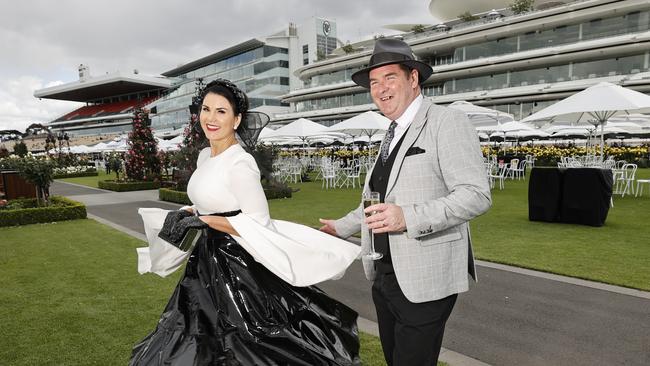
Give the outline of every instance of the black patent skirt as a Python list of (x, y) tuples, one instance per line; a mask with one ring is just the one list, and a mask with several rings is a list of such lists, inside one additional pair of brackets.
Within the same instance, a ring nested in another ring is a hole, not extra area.
[(176, 287), (163, 313), (155, 330), (134, 347), (129, 365), (309, 365), (360, 365), (358, 332), (356, 322), (357, 314), (354, 310), (331, 298), (315, 286), (295, 287), (285, 282), (257, 262), (229, 235), (206, 228), (204, 234), (197, 243), (187, 263), (184, 275)]

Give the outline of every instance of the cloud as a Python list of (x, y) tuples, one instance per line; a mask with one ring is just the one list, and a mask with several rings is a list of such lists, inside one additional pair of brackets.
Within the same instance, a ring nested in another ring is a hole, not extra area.
[[(43, 80), (30, 76), (22, 76), (18, 78), (0, 81), (0, 130), (11, 129), (22, 131), (32, 123), (43, 123), (48, 122), (72, 110), (82, 104), (62, 101), (50, 100), (40, 100), (33, 97), (33, 91), (45, 87)], [(57, 85), (62, 83), (62, 81), (54, 81), (47, 84), (49, 86)]]
[(330, 0), (326, 2), (311, 0), (281, 0), (267, 1), (245, 0), (230, 1), (124, 0), (102, 1), (72, 0), (43, 1), (33, 0), (17, 1), (0, 0), (0, 47), (3, 51), (0, 61), (0, 126), (48, 121), (74, 109), (76, 103), (40, 100), (33, 98), (33, 90), (58, 83), (67, 83), (78, 79), (77, 66), (82, 63), (89, 66), (92, 75), (137, 69), (143, 74), (158, 74), (249, 39), (269, 35), (287, 27), (290, 22), (301, 24), (314, 15), (336, 20), (339, 39), (344, 42), (366, 39), (375, 34), (391, 34), (381, 25), (401, 23), (430, 23), (432, 19), (427, 10), (428, 2), (420, 0), (381, 0), (367, 1)]

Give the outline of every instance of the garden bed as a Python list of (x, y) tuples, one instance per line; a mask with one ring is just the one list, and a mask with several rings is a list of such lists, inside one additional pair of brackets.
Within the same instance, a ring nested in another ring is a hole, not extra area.
[[(174, 190), (169, 188), (159, 188), (159, 200), (187, 205), (193, 205), (189, 198), (186, 192)], [(278, 186), (272, 186), (270, 187), (264, 187), (264, 192), (267, 200), (282, 198), (291, 198), (292, 194), (291, 188), (287, 186), (286, 187)]]
[(101, 181), (98, 181), (98, 188), (119, 192), (131, 191), (146, 190), (151, 190), (160, 188), (160, 182), (156, 181), (142, 181), (126, 182), (122, 182), (111, 180), (105, 180)]
[(86, 218), (86, 207), (81, 203), (59, 196), (51, 196), (49, 206), (38, 207), (36, 199), (20, 199), (10, 200), (6, 206), (0, 209), (0, 227), (34, 224)]
[(159, 200), (187, 205), (192, 205), (186, 192), (181, 191), (177, 191), (169, 188), (159, 188)]
[(98, 172), (95, 170), (91, 171), (81, 172), (69, 173), (54, 174), (52, 179), (61, 179), (68, 178), (85, 177), (98, 176)]

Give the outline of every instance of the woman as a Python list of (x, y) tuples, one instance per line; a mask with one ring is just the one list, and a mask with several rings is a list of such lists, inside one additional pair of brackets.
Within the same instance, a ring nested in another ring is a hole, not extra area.
[(348, 365), (359, 364), (358, 354), (359, 346), (355, 311), (329, 297), (316, 287), (308, 286), (339, 275), (360, 252), (357, 247), (305, 226), (270, 219), (267, 202), (260, 182), (260, 174), (253, 157), (238, 144), (235, 133), (245, 133), (248, 100), (244, 93), (229, 81), (218, 79), (208, 84), (203, 91), (200, 118), (201, 127), (211, 145), (199, 153), (196, 170), (188, 183), (187, 192), (194, 205), (186, 208), (208, 226), (189, 258), (184, 274), (176, 288), (155, 330), (134, 348), (130, 365)]

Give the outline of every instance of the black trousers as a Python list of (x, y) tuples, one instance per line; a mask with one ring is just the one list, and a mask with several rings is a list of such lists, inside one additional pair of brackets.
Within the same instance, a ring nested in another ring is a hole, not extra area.
[(423, 303), (412, 303), (404, 295), (398, 283), (394, 273), (385, 274), (378, 273), (372, 288), (372, 294), (377, 314), (381, 343), (386, 361), (389, 366), (435, 366), (440, 352), (446, 322), (450, 315), (457, 299), (457, 293), (442, 299)]

